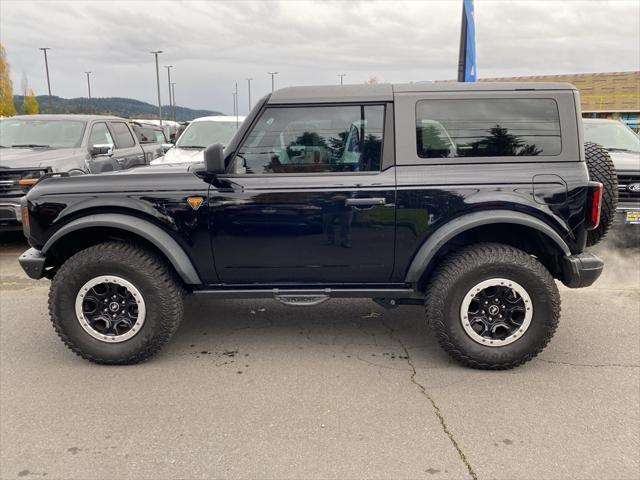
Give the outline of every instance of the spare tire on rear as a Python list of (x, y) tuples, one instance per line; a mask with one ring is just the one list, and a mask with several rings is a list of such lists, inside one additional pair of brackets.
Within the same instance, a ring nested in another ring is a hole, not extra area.
[(585, 142), (585, 154), (590, 180), (599, 182), (603, 184), (603, 191), (601, 215), (599, 226), (595, 229), (588, 232), (587, 241), (587, 246), (593, 246), (599, 242), (604, 238), (613, 222), (618, 202), (618, 185), (617, 176), (613, 162), (608, 152), (601, 145), (590, 142)]

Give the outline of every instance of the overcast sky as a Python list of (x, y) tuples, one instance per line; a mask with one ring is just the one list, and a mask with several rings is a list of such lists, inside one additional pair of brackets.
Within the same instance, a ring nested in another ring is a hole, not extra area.
[[(253, 77), (251, 96), (255, 99), (271, 90), (269, 71), (278, 71), (276, 86), (340, 83), (337, 74), (346, 73), (345, 83), (361, 83), (373, 76), (384, 82), (454, 79), (456, 75), (462, 0), (411, 2), (285, 2), (93, 1), (41, 2), (0, 0), (0, 40), (7, 50), (15, 92), (20, 94), (23, 72), (37, 95), (47, 93), (43, 56), (37, 47), (51, 47), (49, 58), (52, 94), (66, 97), (87, 96), (85, 71), (92, 71), (92, 94), (99, 97), (116, 96), (135, 98), (152, 103), (157, 103), (155, 68), (150, 50), (161, 49), (161, 92), (163, 104), (168, 103), (167, 73), (162, 65), (173, 65), (172, 80), (176, 82), (176, 98), (178, 105), (233, 112), (232, 91), (237, 80), (241, 113), (247, 110), (247, 77)], [(475, 5), (478, 77), (640, 70), (640, 1), (504, 1), (476, 0)]]

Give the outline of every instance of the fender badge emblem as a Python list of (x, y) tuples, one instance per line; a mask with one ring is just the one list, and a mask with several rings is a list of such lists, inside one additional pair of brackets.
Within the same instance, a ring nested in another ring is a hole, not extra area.
[(197, 196), (193, 197), (188, 197), (187, 200), (188, 205), (194, 210), (198, 210), (204, 201), (204, 198)]

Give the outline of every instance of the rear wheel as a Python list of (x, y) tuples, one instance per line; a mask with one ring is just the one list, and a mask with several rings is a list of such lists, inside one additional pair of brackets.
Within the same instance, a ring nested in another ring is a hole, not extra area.
[(489, 369), (509, 369), (533, 359), (548, 344), (556, 329), (560, 311), (560, 298), (555, 282), (545, 267), (534, 258), (517, 248), (499, 244), (481, 244), (466, 248), (447, 257), (435, 273), (428, 287), (426, 301), (426, 314), (441, 346), (454, 358), (463, 364), (474, 368)]
[(60, 268), (52, 281), (49, 298), (50, 316), (56, 331), (66, 345), (77, 354), (90, 361), (108, 364), (128, 364), (137, 363), (150, 357), (163, 346), (177, 329), (183, 314), (183, 290), (180, 283), (164, 260), (153, 253), (135, 245), (121, 242), (106, 242), (86, 249), (69, 258)]
[(603, 184), (603, 191), (600, 223), (597, 228), (588, 232), (587, 241), (587, 246), (592, 246), (596, 244), (605, 237), (614, 220), (615, 215), (618, 202), (618, 185), (617, 176), (613, 161), (606, 149), (595, 143), (587, 142), (585, 145), (585, 154), (590, 180), (599, 182)]

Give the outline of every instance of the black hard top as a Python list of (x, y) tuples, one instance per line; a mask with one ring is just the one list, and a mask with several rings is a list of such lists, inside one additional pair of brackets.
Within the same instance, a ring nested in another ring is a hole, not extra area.
[(352, 101), (356, 102), (369, 101), (393, 101), (393, 94), (404, 93), (435, 92), (474, 91), (507, 91), (530, 90), (577, 90), (574, 86), (568, 83), (544, 82), (484, 82), (472, 83), (450, 82), (419, 82), (406, 84), (379, 84), (312, 86), (289, 87), (277, 90), (270, 96), (268, 103), (273, 104), (340, 102)]

